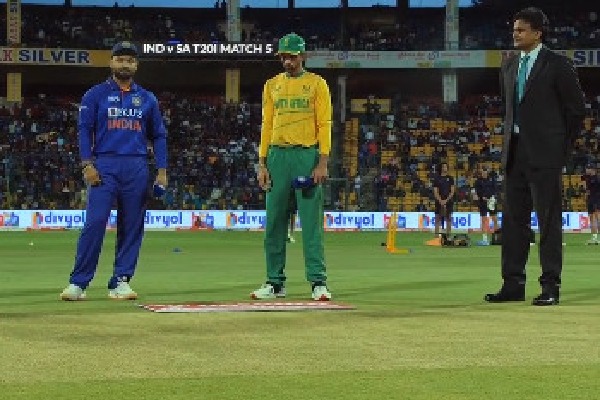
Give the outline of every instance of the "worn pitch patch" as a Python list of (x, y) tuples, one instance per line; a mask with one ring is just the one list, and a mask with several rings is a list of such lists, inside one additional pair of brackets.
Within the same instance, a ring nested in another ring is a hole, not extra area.
[(228, 303), (201, 303), (179, 304), (141, 304), (140, 307), (146, 310), (159, 313), (197, 313), (220, 312), (243, 312), (260, 311), (264, 312), (283, 311), (337, 310), (352, 310), (356, 308), (354, 306), (325, 301), (278, 301), (274, 302), (250, 302)]

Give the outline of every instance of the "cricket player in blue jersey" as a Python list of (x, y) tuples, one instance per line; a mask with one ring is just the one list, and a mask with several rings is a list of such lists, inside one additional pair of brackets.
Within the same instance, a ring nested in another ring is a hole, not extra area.
[(108, 283), (109, 297), (122, 300), (132, 300), (138, 298), (129, 283), (134, 275), (144, 232), (144, 218), (150, 175), (148, 164), (148, 140), (153, 142), (156, 165), (158, 169), (155, 184), (167, 186), (167, 161), (166, 130), (156, 97), (132, 81), (138, 66), (138, 50), (131, 42), (120, 42), (113, 47), (110, 65), (112, 76), (106, 81), (91, 88), (83, 97), (79, 112), (78, 133), (84, 180), (88, 187), (88, 196), (86, 221), (78, 242), (74, 268), (70, 276), (70, 283), (59, 296), (65, 301), (85, 300), (85, 291), (95, 274), (112, 205), (116, 204), (118, 212), (116, 250), (113, 274)]

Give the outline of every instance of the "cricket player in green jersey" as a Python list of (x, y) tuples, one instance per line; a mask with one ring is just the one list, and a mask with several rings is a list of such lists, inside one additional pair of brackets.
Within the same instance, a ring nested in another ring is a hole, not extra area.
[(302, 228), (303, 249), (307, 280), (311, 283), (313, 301), (329, 301), (332, 297), (326, 283), (327, 277), (324, 253), (323, 192), (322, 186), (328, 175), (327, 166), (331, 145), (332, 109), (330, 92), (326, 81), (318, 75), (304, 69), (305, 51), (305, 40), (292, 32), (279, 40), (278, 55), (285, 71), (268, 80), (264, 85), (263, 96), (261, 141), (259, 149), (259, 161), (258, 182), (266, 192), (266, 223), (264, 244), (266, 259), (267, 279), (265, 284), (250, 294), (252, 299), (271, 299), (285, 296), (285, 274), (287, 231), (289, 216), (290, 195), (295, 197)]

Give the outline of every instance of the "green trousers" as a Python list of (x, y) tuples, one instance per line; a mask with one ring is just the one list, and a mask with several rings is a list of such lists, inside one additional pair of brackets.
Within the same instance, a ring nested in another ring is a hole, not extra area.
[(306, 273), (306, 279), (310, 282), (326, 282), (326, 270), (324, 258), (323, 229), (323, 190), (320, 184), (308, 189), (299, 189), (293, 190), (291, 186), (293, 179), (298, 176), (310, 176), (319, 159), (318, 148), (286, 147), (270, 146), (266, 161), (271, 180), (271, 187), (266, 196), (266, 223), (264, 245), (265, 249), (267, 273), (267, 281), (273, 285), (283, 285), (286, 279), (285, 275), (287, 230), (290, 212), (289, 208), (290, 196), (295, 195), (302, 229), (303, 249)]

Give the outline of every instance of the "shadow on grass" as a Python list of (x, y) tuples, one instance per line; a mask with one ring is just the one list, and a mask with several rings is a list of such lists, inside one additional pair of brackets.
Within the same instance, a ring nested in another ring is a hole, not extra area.
[(251, 285), (247, 284), (232, 285), (228, 286), (226, 285), (210, 287), (200, 287), (203, 282), (198, 282), (199, 288), (193, 289), (186, 288), (185, 290), (155, 291), (148, 291), (143, 294), (144, 299), (150, 300), (157, 297), (168, 297), (168, 298), (180, 296), (200, 295), (215, 295), (220, 298), (225, 294), (231, 294), (232, 292), (236, 292), (240, 294), (240, 298), (247, 298), (252, 290), (256, 288)]
[[(344, 295), (352, 297), (355, 296), (371, 294), (394, 293), (401, 293), (406, 291), (425, 290), (440, 290), (453, 287), (458, 287), (475, 283), (484, 282), (484, 280), (476, 279), (465, 279), (461, 280), (433, 280), (413, 282), (404, 283), (400, 282), (393, 283), (389, 283), (382, 285), (368, 285), (349, 290), (344, 290)], [(436, 296), (443, 297), (442, 293), (437, 293)]]
[(11, 289), (5, 287), (0, 293), (0, 299), (18, 297), (43, 296), (49, 295), (53, 295), (57, 298), (61, 291), (62, 291), (62, 287), (52, 288), (27, 288)]
[(596, 288), (590, 288), (586, 289), (571, 290), (561, 291), (561, 305), (567, 305), (571, 304), (575, 305), (590, 304), (598, 304), (600, 299), (600, 291)]

